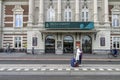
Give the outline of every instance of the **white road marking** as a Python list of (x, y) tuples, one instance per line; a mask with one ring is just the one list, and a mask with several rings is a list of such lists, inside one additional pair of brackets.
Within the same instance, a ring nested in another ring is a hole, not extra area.
[(99, 68), (100, 71), (104, 71), (104, 69), (103, 68)]
[(5, 68), (1, 68), (0, 71), (6, 70), (5, 69)]
[(66, 68), (66, 71), (70, 71), (71, 69), (70, 68)]
[(8, 71), (12, 71), (13, 69), (14, 68), (9, 68)]
[(111, 71), (113, 70), (109, 68), (109, 69), (106, 70)]
[(87, 71), (89, 69), (86, 68), (82, 68), (83, 71)]
[(75, 71), (79, 71), (79, 68), (74, 68)]
[(29, 68), (25, 68), (24, 71), (29, 71)]
[(118, 68), (114, 69), (117, 71), (120, 71), (120, 69)]
[(60, 68), (59, 67), (58, 71), (62, 71), (64, 69)]
[(16, 70), (16, 71), (20, 71), (22, 69), (19, 68), (17, 69)]
[(34, 67), (33, 71), (37, 71), (39, 69), (35, 68)]
[(55, 69), (52, 68), (48, 70), (52, 71)]
[(45, 71), (47, 69), (43, 68), (42, 67), (41, 71)]
[(97, 70), (94, 68), (89, 69), (92, 71), (93, 71)]
[(111, 65), (111, 67), (108, 67), (108, 65), (103, 66), (97, 65), (85, 65), (80, 67), (76, 67), (74, 68), (69, 65), (70, 66), (62, 65), (64, 66), (60, 65), (51, 65), (53, 64), (49, 65), (43, 64), (45, 65), (39, 65), (41, 66), (37, 65), (21, 65), (17, 67), (16, 65), (9, 66), (7, 65), (5, 66), (1, 65), (0, 70), (0, 72), (5, 71), (24, 71), (22, 70), (27, 71), (31, 70), (34, 71), (39, 71), (37, 70), (46, 71), (46, 70), (53, 71), (77, 71), (75, 72), (80, 71), (89, 71), (87, 72), (92, 71), (90, 72), (95, 71), (107, 71), (105, 72), (109, 71), (107, 72), (111, 71), (115, 71), (118, 72), (116, 71), (120, 72), (120, 66), (116, 65), (118, 66), (114, 65)]

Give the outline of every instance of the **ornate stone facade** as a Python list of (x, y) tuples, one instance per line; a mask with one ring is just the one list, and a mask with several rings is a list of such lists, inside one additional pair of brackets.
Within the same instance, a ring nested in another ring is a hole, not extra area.
[[(113, 1), (115, 0), (18, 0), (20, 1), (14, 0), (0, 0), (0, 16), (1, 14), (0, 18), (1, 21), (0, 26), (0, 48), (6, 48), (6, 44), (9, 43), (11, 48), (18, 49), (24, 49), (27, 42), (27, 52), (31, 52), (32, 47), (34, 47), (37, 54), (38, 53), (53, 53), (57, 54), (70, 53), (74, 53), (75, 49), (76, 49), (76, 45), (78, 45), (83, 49), (84, 53), (105, 53), (111, 49), (115, 47), (120, 50), (120, 40), (119, 42), (120, 36), (120, 2), (119, 0)], [(70, 28), (62, 27), (64, 22), (77, 25), (78, 24), (87, 24), (87, 22), (93, 22), (94, 24), (94, 28), (89, 30), (82, 29), (78, 28), (74, 28), (77, 26), (72, 26), (72, 28)], [(58, 24), (59, 25), (58, 27), (60, 28), (56, 28), (52, 26), (52, 28), (46, 28), (46, 22), (51, 23), (53, 23), (60, 22), (62, 25)]]

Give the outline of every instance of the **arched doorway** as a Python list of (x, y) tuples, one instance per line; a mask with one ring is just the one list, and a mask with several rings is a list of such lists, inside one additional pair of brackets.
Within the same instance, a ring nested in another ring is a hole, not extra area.
[(83, 53), (92, 53), (92, 38), (89, 36), (84, 36), (82, 40), (82, 47)]
[(65, 36), (63, 40), (63, 53), (73, 53), (73, 43), (74, 41), (72, 36)]
[(51, 35), (50, 35), (46, 37), (45, 40), (45, 53), (55, 53), (55, 37)]

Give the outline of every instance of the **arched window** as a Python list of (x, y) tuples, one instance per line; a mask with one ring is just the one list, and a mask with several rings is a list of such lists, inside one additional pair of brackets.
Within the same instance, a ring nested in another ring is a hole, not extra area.
[(15, 6), (12, 11), (13, 11), (14, 19), (13, 18), (14, 21), (13, 26), (16, 27), (23, 27), (23, 11), (24, 11), (21, 6), (22, 5), (15, 5)]
[(82, 20), (83, 21), (88, 21), (89, 19), (89, 11), (87, 7), (88, 6), (84, 6), (82, 9), (82, 16), (81, 14), (82, 18), (81, 16)]
[(112, 26), (114, 27), (118, 27), (119, 25), (119, 15), (117, 14), (113, 14), (112, 17)]
[(55, 37), (52, 35), (48, 35), (47, 37), (46, 35), (45, 42), (45, 53), (55, 53)]
[(120, 18), (119, 20), (120, 14), (119, 5), (114, 5), (112, 9), (111, 10), (112, 14), (111, 18), (112, 16), (112, 27), (119, 27), (120, 23), (119, 24), (120, 20), (119, 22)]
[(53, 7), (51, 5), (50, 7), (47, 11), (47, 21), (55, 21), (55, 11)]
[(64, 12), (64, 21), (71, 21), (72, 19), (72, 12), (69, 6), (68, 5)]

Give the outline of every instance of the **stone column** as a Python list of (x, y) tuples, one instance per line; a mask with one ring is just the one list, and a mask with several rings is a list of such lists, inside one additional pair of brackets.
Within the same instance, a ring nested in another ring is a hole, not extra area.
[(0, 48), (2, 48), (2, 0), (0, 0)]
[(60, 21), (61, 21), (61, 0), (58, 0), (58, 16), (57, 20)]
[(105, 22), (109, 22), (108, 11), (108, 0), (104, 0), (104, 8), (105, 6), (104, 11), (104, 17), (105, 15), (104, 20)]
[(43, 0), (38, 0), (40, 1), (39, 4), (39, 25), (42, 25), (44, 21), (44, 11), (43, 8), (44, 10), (43, 5), (44, 5)]
[(34, 3), (33, 5), (34, 1), (35, 0), (29, 0), (29, 15), (28, 22), (28, 26), (32, 26), (33, 20), (33, 18), (34, 14), (33, 16), (34, 8)]
[(98, 10), (97, 5), (97, 0), (94, 0), (94, 22), (97, 22), (98, 20), (98, 15), (97, 10), (98, 12), (97, 8)]
[(75, 20), (78, 21), (79, 21), (79, 14), (80, 16), (79, 11), (79, 0), (76, 0), (75, 2), (76, 6), (75, 9), (76, 7), (75, 12)]

